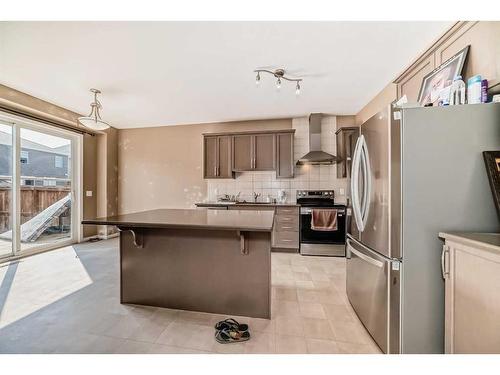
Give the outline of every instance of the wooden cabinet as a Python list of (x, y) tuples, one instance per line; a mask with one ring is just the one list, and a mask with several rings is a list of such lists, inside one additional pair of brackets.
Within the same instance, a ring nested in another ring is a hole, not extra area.
[(204, 134), (204, 178), (231, 178), (233, 172), (257, 171), (276, 171), (277, 178), (292, 178), (294, 174), (294, 163), (293, 146), (295, 130), (279, 130), (263, 132), (229, 133)]
[(233, 153), (232, 157), (233, 163), (233, 170), (238, 172), (241, 171), (247, 171), (252, 170), (254, 165), (253, 160), (254, 155), (253, 150), (253, 135), (232, 135), (233, 149)]
[(445, 281), (445, 353), (500, 353), (500, 234), (490, 234), (468, 233), (456, 234), (440, 233), (440, 237), (445, 239), (442, 256), (442, 274)]
[(398, 96), (401, 97), (405, 95), (407, 96), (409, 102), (417, 102), (420, 89), (423, 79), (426, 75), (434, 70), (435, 66), (434, 55), (430, 55), (425, 59), (418, 63), (417, 65), (413, 66), (401, 80), (398, 84)]
[(253, 137), (254, 145), (253, 149), (254, 155), (254, 164), (253, 169), (260, 171), (271, 171), (275, 170), (275, 134), (258, 134)]
[(353, 155), (357, 139), (359, 135), (359, 127), (344, 127), (337, 130), (336, 135), (336, 151), (338, 160), (336, 166), (337, 178), (343, 178), (350, 177), (352, 157)]
[(275, 134), (264, 134), (246, 135), (242, 134), (240, 135), (233, 135), (233, 170), (238, 172), (245, 171), (252, 171), (254, 170), (261, 171), (275, 170)]
[(231, 146), (231, 136), (204, 136), (204, 178), (233, 178), (231, 155), (232, 157)]
[(470, 45), (467, 60), (463, 74), (463, 78), (465, 82), (472, 76), (479, 74), (488, 81), (491, 93), (499, 91), (500, 81), (500, 63), (498, 57), (500, 50), (500, 23), (492, 21), (459, 21), (452, 27), (393, 82), (397, 84), (397, 93), (398, 99), (405, 94), (410, 102), (416, 102), (422, 82), (423, 77), (439, 66), (465, 47)]
[(294, 133), (281, 133), (276, 135), (276, 142), (277, 146), (276, 155), (276, 178), (293, 178), (294, 176)]
[(289, 206), (291, 207), (276, 207), (273, 230), (272, 243), (273, 248), (293, 250), (299, 250), (299, 207)]
[(230, 210), (272, 210), (275, 212), (272, 236), (272, 248), (279, 251), (281, 249), (289, 252), (291, 251), (299, 251), (299, 206), (286, 206), (284, 207), (268, 205), (231, 205), (227, 207)]

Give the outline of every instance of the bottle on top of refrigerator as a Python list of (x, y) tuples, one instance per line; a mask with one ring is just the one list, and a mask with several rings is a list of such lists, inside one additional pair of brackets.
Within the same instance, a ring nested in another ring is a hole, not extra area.
[(481, 103), (481, 82), (482, 80), (480, 75), (477, 75), (470, 78), (469, 77), (468, 84), (467, 92), (468, 102), (470, 104), (474, 104)]
[(462, 76), (458, 75), (454, 79), (450, 89), (449, 98), (449, 105), (458, 105), (465, 104), (465, 84), (463, 80), (462, 81)]
[(484, 78), (481, 82), (481, 101), (482, 103), (486, 103), (488, 100), (488, 81), (485, 79)]

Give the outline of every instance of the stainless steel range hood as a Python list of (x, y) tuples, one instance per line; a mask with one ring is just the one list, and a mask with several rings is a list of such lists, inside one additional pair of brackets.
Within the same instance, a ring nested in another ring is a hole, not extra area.
[[(337, 157), (321, 150), (321, 123), (322, 113), (314, 113), (309, 115), (309, 152), (299, 159), (296, 164), (298, 165), (311, 164), (333, 164), (337, 162)], [(331, 136), (333, 137), (333, 133)]]

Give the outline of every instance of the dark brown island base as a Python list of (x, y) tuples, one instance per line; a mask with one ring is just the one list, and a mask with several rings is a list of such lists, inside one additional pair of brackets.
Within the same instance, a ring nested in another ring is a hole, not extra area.
[(121, 303), (137, 304), (205, 312), (263, 318), (270, 319), (271, 283), (271, 237), (274, 213), (269, 211), (169, 209), (161, 209), (83, 221), (82, 224), (115, 225), (120, 229), (120, 236)]

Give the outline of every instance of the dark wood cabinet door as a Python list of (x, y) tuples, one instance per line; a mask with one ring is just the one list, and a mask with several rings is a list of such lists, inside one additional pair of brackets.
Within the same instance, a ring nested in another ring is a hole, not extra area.
[(236, 171), (248, 171), (253, 169), (254, 162), (253, 155), (253, 135), (233, 135), (232, 140), (233, 170)]
[(275, 170), (275, 134), (259, 134), (254, 136), (254, 146), (253, 165), (253, 169), (261, 171)]
[(231, 147), (231, 136), (217, 136), (217, 146), (218, 166), (217, 177), (222, 178), (232, 178), (232, 163), (231, 158), (232, 160)]
[(284, 133), (282, 134), (277, 134), (276, 137), (277, 150), (276, 155), (276, 178), (294, 178), (294, 156), (293, 141), (294, 133)]
[(217, 178), (217, 165), (218, 167), (217, 159), (217, 137), (204, 137), (204, 178)]
[(352, 158), (359, 133), (359, 127), (344, 127), (337, 130), (336, 135), (336, 143), (337, 147), (336, 151), (336, 155), (338, 159), (336, 167), (337, 174), (337, 178), (343, 178), (350, 177), (350, 170), (351, 166)]

